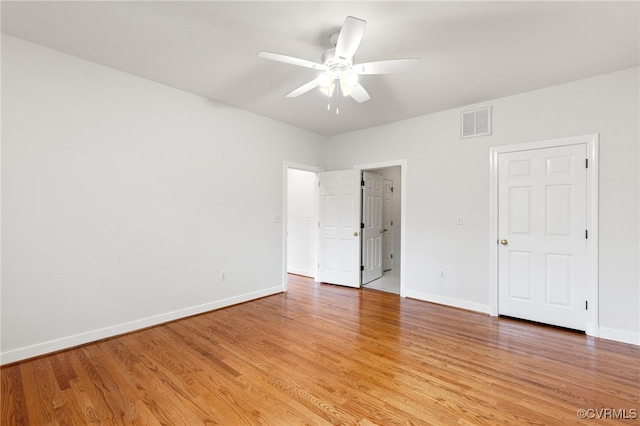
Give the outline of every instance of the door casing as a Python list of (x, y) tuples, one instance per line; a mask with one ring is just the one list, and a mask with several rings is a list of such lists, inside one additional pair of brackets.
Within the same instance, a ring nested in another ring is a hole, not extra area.
[(490, 260), (490, 315), (498, 316), (498, 173), (498, 154), (580, 144), (585, 144), (588, 162), (587, 175), (587, 207), (587, 225), (588, 233), (586, 259), (587, 268), (586, 273), (586, 283), (588, 307), (587, 314), (586, 335), (598, 337), (598, 313), (599, 307), (598, 290), (598, 169), (599, 137), (598, 133), (586, 135), (496, 147), (490, 148), (490, 236), (489, 240)]

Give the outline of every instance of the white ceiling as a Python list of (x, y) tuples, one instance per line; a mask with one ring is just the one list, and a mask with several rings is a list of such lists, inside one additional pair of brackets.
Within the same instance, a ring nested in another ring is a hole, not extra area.
[[(639, 2), (580, 2), (388, 1), (324, 2), (218, 1), (62, 2), (2, 1), (2, 32), (226, 104), (325, 135), (333, 135), (467, 105), (639, 65)], [(417, 57), (423, 58), (419, 70), (402, 74), (362, 76), (360, 80), (372, 98), (361, 105), (349, 98), (340, 100), (340, 115), (327, 111), (327, 98), (316, 90), (296, 98), (285, 98), (290, 91), (315, 78), (317, 71), (258, 58), (259, 50), (268, 50), (319, 62), (321, 53), (329, 47), (328, 35), (339, 29), (348, 14), (369, 22), (354, 62)]]

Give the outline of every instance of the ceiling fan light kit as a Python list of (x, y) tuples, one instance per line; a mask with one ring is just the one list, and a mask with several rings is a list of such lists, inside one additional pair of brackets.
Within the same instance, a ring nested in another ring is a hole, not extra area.
[(345, 97), (349, 96), (359, 103), (369, 100), (370, 96), (366, 90), (359, 82), (359, 75), (393, 73), (409, 71), (420, 64), (421, 59), (396, 59), (357, 64), (353, 64), (353, 59), (362, 39), (366, 25), (364, 20), (348, 16), (345, 20), (340, 31), (330, 35), (329, 40), (332, 47), (324, 52), (321, 56), (321, 63), (314, 62), (273, 52), (261, 51), (258, 56), (267, 59), (322, 71), (318, 77), (287, 94), (286, 97), (296, 97), (317, 88), (324, 94), (330, 98), (335, 95), (337, 101), (338, 91)]

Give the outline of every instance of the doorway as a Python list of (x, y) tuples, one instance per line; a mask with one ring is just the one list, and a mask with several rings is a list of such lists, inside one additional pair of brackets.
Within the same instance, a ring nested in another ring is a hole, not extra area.
[(363, 170), (363, 172), (371, 173), (382, 177), (382, 209), (381, 250), (382, 272), (381, 277), (371, 281), (363, 280), (363, 287), (373, 289), (400, 294), (400, 276), (401, 240), (400, 236), (401, 218), (401, 203), (402, 191), (401, 166), (391, 166), (389, 167)]
[(288, 184), (287, 223), (287, 272), (293, 274), (309, 277), (314, 277), (316, 268), (315, 263), (315, 237), (316, 229), (314, 225), (316, 221), (316, 199), (315, 194), (316, 182), (316, 174), (310, 171), (290, 168), (288, 172)]
[[(384, 290), (399, 293), (401, 297), (405, 297), (404, 284), (404, 251), (405, 241), (404, 236), (406, 209), (406, 191), (401, 190), (402, 182), (406, 182), (406, 160), (395, 160), (386, 162), (357, 165), (353, 169), (381, 172), (393, 182), (394, 193), (392, 209), (393, 217), (392, 255), (393, 263), (391, 269), (386, 269), (381, 280), (367, 288), (372, 288), (377, 285), (384, 286)], [(316, 174), (324, 170), (318, 167), (285, 161), (283, 179), (284, 183), (283, 218), (283, 291), (287, 290), (287, 277), (289, 270), (289, 252), (293, 249), (289, 248), (290, 220), (288, 213), (290, 198), (296, 194), (290, 194), (289, 170), (292, 169)], [(316, 233), (314, 247), (314, 265), (318, 265), (318, 236)], [(318, 282), (318, 270), (316, 266), (313, 278)], [(316, 215), (312, 222), (317, 224), (318, 218), (316, 210)], [(312, 190), (316, 193), (318, 183)], [(390, 288), (390, 280), (394, 287)], [(308, 220), (308, 215), (303, 218)]]
[[(385, 232), (383, 239), (383, 268), (382, 277), (367, 284), (365, 288), (381, 290), (398, 294), (405, 298), (405, 264), (404, 260), (405, 246), (406, 203), (407, 193), (405, 184), (407, 170), (406, 159), (375, 163), (357, 164), (354, 168), (373, 173), (383, 176), (384, 187), (383, 194), (383, 220)], [(384, 248), (385, 242), (387, 245), (386, 252)], [(385, 256), (389, 258), (385, 263)]]
[(283, 169), (283, 218), (282, 222), (283, 242), (283, 264), (282, 285), (283, 291), (287, 290), (288, 273), (310, 277), (317, 281), (317, 236), (315, 224), (317, 223), (317, 210), (316, 199), (317, 181), (316, 174), (324, 169), (315, 166), (285, 161)]

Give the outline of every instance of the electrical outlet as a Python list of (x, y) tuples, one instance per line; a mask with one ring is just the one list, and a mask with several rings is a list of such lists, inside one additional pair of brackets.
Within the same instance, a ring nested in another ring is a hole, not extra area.
[(443, 269), (441, 269), (440, 272), (439, 277), (442, 279), (444, 279), (446, 276), (445, 270)]
[(226, 280), (226, 271), (221, 271), (220, 274), (220, 281), (222, 281)]

